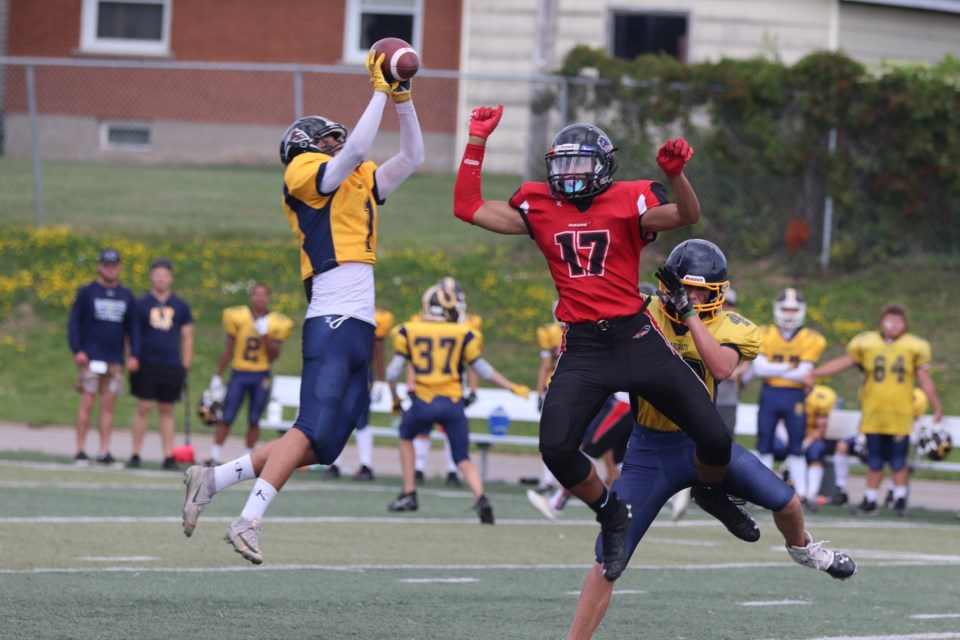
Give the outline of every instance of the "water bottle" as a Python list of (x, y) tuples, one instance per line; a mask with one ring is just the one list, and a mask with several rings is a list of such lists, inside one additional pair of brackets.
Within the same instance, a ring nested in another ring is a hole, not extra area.
[(489, 430), (491, 435), (500, 436), (506, 435), (509, 427), (509, 417), (503, 406), (497, 406), (489, 416)]

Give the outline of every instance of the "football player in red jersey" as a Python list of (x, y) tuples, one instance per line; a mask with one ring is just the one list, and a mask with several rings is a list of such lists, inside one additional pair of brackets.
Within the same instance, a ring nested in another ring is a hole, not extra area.
[[(579, 447), (587, 426), (610, 394), (621, 390), (643, 397), (696, 441), (697, 482), (692, 493), (695, 500), (739, 538), (754, 542), (760, 531), (748, 513), (729, 499), (721, 485), (730, 459), (732, 440), (703, 383), (672, 347), (648, 312), (638, 288), (640, 251), (661, 232), (696, 223), (701, 215), (697, 196), (682, 170), (694, 152), (683, 138), (666, 141), (658, 151), (657, 162), (666, 175), (677, 201), (670, 204), (663, 184), (652, 180), (613, 181), (617, 163), (614, 145), (603, 131), (589, 124), (568, 125), (557, 134), (546, 157), (547, 182), (525, 182), (508, 201), (482, 200), (481, 173), (487, 137), (494, 131), (503, 113), (503, 107), (477, 107), (471, 115), (468, 141), (455, 183), (454, 214), (465, 221), (501, 234), (529, 234), (544, 254), (560, 297), (555, 317), (566, 325), (564, 346), (542, 408), (539, 437), (542, 459), (560, 483), (593, 509), (600, 524), (604, 578), (612, 582), (620, 576), (628, 559), (626, 535), (631, 516), (629, 506), (607, 489)], [(671, 300), (684, 318), (697, 312), (680, 286)]]

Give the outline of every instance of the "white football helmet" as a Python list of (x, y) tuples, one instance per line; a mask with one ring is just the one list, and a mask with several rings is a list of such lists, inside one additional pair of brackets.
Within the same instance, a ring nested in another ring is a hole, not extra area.
[(197, 407), (197, 412), (198, 416), (203, 423), (207, 425), (214, 425), (222, 421), (225, 395), (225, 389), (222, 388), (218, 391), (208, 387), (203, 393)]
[(773, 304), (774, 321), (779, 328), (790, 331), (798, 329), (803, 326), (805, 319), (806, 305), (802, 294), (794, 288), (786, 288), (778, 293)]
[(948, 456), (952, 450), (952, 439), (950, 433), (940, 426), (935, 424), (930, 425), (925, 425), (920, 427), (917, 443), (917, 452), (931, 460), (936, 461), (942, 460)]

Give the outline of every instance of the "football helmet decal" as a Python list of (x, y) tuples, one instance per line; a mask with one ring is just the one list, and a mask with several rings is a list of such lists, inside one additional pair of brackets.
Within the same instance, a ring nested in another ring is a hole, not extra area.
[[(347, 129), (341, 124), (320, 116), (308, 116), (299, 119), (288, 127), (283, 135), (280, 145), (280, 161), (285, 165), (298, 155), (305, 152), (322, 153), (333, 156), (347, 139)], [(336, 143), (332, 145), (321, 144), (321, 140), (329, 136), (335, 137)]]
[(917, 452), (931, 460), (938, 461), (945, 459), (952, 450), (952, 438), (949, 432), (939, 425), (933, 425), (920, 426), (917, 444)]
[[(665, 264), (675, 269), (685, 286), (704, 288), (711, 292), (707, 302), (694, 305), (703, 322), (708, 323), (715, 320), (724, 303), (729, 285), (727, 274), (727, 261), (722, 251), (714, 243), (701, 239), (690, 239), (679, 244), (670, 252)], [(677, 323), (681, 322), (679, 315), (672, 303), (661, 298), (664, 309), (671, 320)], [(666, 295), (665, 286), (661, 281), (658, 288)]]
[(424, 292), (422, 299), (422, 310), (421, 315), (423, 319), (437, 321), (458, 322), (460, 315), (457, 298), (455, 291), (442, 285), (433, 285)]
[(600, 129), (590, 124), (573, 124), (562, 129), (555, 137), (545, 158), (548, 183), (553, 197), (573, 201), (591, 198), (601, 193), (612, 184), (617, 165), (616, 149), (608, 136)]
[(805, 319), (806, 304), (802, 295), (796, 288), (787, 288), (780, 291), (777, 295), (773, 305), (774, 319), (776, 326), (787, 331), (796, 330), (803, 326)]
[(218, 393), (208, 387), (203, 393), (197, 405), (197, 412), (198, 416), (203, 423), (207, 425), (214, 425), (218, 423), (222, 420), (225, 394), (225, 390)]
[(446, 276), (436, 283), (438, 286), (454, 292), (457, 300), (457, 309), (459, 313), (458, 322), (465, 322), (467, 317), (466, 311), (467, 307), (465, 294), (459, 282), (453, 276)]

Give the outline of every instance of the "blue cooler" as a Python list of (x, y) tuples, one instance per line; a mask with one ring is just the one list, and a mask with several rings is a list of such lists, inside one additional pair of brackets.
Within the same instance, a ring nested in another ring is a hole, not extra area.
[(500, 436), (506, 435), (509, 427), (509, 417), (508, 415), (502, 406), (497, 406), (489, 417), (489, 430), (491, 435)]

